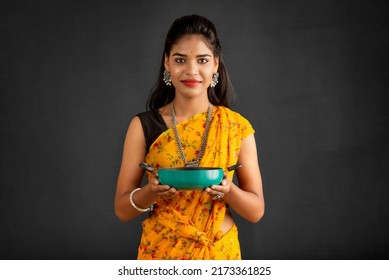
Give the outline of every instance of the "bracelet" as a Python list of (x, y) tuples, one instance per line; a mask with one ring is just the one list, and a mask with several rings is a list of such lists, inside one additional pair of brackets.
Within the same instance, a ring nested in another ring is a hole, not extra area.
[(133, 197), (134, 193), (140, 190), (141, 190), (141, 188), (137, 188), (133, 190), (130, 194), (130, 202), (133, 207), (140, 212), (153, 211), (154, 205), (154, 203), (152, 204), (147, 208), (141, 208), (136, 205), (133, 200)]

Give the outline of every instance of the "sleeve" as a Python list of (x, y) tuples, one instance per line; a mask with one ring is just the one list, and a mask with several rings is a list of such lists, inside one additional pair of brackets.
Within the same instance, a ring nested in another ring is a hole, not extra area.
[(162, 117), (162, 116), (159, 115), (158, 111), (154, 110), (156, 111), (149, 111), (140, 113), (135, 116), (139, 116), (142, 126), (146, 143), (146, 151), (148, 152), (150, 147), (153, 143), (159, 136), (161, 133), (167, 129), (166, 125)]

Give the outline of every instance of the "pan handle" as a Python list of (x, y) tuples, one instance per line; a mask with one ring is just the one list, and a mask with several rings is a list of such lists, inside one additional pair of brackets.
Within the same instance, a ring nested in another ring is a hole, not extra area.
[(243, 165), (239, 163), (236, 164), (227, 168), (228, 171), (232, 171), (242, 167)]
[(155, 173), (155, 169), (151, 166), (144, 162), (140, 163), (139, 166), (143, 169), (152, 173)]

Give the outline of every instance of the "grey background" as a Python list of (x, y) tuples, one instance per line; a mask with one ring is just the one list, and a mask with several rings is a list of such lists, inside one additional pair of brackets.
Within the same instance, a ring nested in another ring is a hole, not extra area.
[(135, 259), (143, 216), (127, 224), (121, 223), (114, 215), (113, 200), (124, 138), (129, 121), (137, 113), (145, 110), (145, 103), (157, 75), (165, 35), (173, 20), (180, 16), (195, 13), (206, 16), (217, 25), (226, 63), (238, 98), (233, 108), (250, 120), (255, 129), (266, 200), (266, 214), (258, 224), (251, 224), (235, 215), (239, 227), (243, 258), (248, 259), (367, 259), (388, 258), (389, 241), (388, 219), (388, 114), (386, 98), (388, 87), (388, 1), (95, 1), (36, 1), (2, 1), (0, 11), (1, 50), (0, 55), (1, 95), (0, 119), (1, 125), (0, 251), (2, 259)]

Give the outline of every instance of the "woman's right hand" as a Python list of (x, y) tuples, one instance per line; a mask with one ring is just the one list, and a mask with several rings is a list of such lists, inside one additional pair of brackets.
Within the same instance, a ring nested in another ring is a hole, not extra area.
[(150, 183), (152, 193), (160, 197), (168, 197), (176, 195), (178, 192), (176, 189), (171, 187), (167, 185), (161, 185), (157, 177), (153, 176), (149, 181), (149, 185)]

